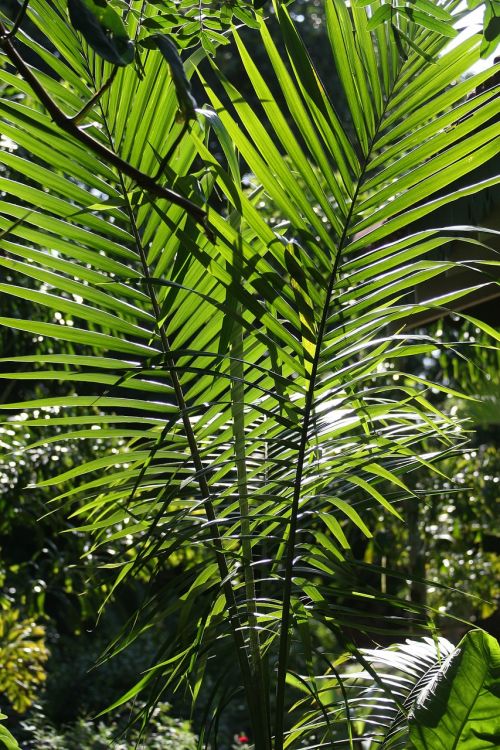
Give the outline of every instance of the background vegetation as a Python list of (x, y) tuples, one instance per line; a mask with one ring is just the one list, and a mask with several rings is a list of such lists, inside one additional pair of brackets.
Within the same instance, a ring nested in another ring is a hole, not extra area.
[[(1, 217), (3, 414), (0, 431), (3, 458), (0, 497), (0, 708), (21, 748), (159, 748), (230, 747), (369, 746), (437, 746), (402, 717), (400, 701), (414, 697), (399, 679), (417, 668), (403, 648), (374, 653), (371, 648), (426, 635), (416, 656), (427, 668), (412, 675), (420, 692), (452, 644), (432, 642), (439, 631), (455, 645), (474, 623), (498, 636), (498, 413), (496, 329), (479, 317), (462, 317), (458, 297), (497, 283), (481, 250), (495, 244), (494, 228), (462, 227), (464, 200), (486, 215), (498, 196), (498, 67), (470, 76), (470, 66), (495, 49), (495, 5), (487, 2), (483, 34), (447, 50), (462, 10), (453, 2), (347, 7), (342, 1), (270, 6), (150, 3), (3, 3)], [(469, 248), (470, 287), (425, 296), (425, 283), (452, 271), (458, 239)], [(479, 647), (474, 635), (463, 648), (466, 673)], [(438, 312), (439, 323), (417, 327), (423, 310)], [(489, 725), (484, 747), (494, 747), (499, 727)], [(496, 646), (485, 638), (480, 647), (497, 660)], [(389, 689), (400, 697), (380, 714)], [(487, 667), (484, 685), (496, 694)], [(116, 710), (94, 719), (110, 703)]]

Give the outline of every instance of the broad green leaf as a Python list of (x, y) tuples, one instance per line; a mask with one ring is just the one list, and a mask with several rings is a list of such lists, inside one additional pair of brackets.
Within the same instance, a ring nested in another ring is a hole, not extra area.
[[(5, 726), (0, 725), (0, 746), (6, 750), (21, 750), (17, 742), (13, 736)], [(2, 714), (0, 718), (5, 718)]]
[(493, 750), (500, 745), (500, 715), (499, 706), (500, 684), (500, 647), (496, 639), (483, 631), (475, 630), (466, 634), (456, 649), (443, 664), (438, 673), (415, 702), (409, 718), (409, 731), (410, 747), (415, 750), (434, 750), (441, 748), (448, 750)]

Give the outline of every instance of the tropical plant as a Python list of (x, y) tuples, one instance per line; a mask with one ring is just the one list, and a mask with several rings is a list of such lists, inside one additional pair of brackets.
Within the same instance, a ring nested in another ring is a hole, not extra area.
[(498, 746), (500, 735), (500, 721), (498, 711), (498, 697), (500, 686), (500, 647), (496, 640), (482, 631), (469, 632), (448, 658), (415, 703), (409, 719), (409, 731), (410, 747), (415, 750), (430, 750), (440, 744), (444, 747), (480, 750)]
[[(1, 324), (52, 340), (42, 363), (35, 351), (9, 358), (12, 377), (65, 383), (68, 394), (3, 404), (3, 410), (23, 410), (25, 427), (36, 432), (49, 424), (63, 428), (56, 441), (119, 438), (125, 445), (39, 482), (94, 541), (89, 552), (119, 540), (124, 554), (106, 566), (117, 572), (113, 590), (148, 567), (153, 578), (145, 600), (110, 651), (119, 650), (160, 622), (166, 637), (151, 667), (115, 707), (148, 690), (146, 717), (164, 691), (186, 689), (194, 702), (202, 699), (205, 711), (200, 743), (216, 742), (221, 715), (242, 694), (248, 711), (249, 737), (257, 750), (361, 742), (343, 696), (333, 709), (320, 689), (324, 675), (339, 674), (339, 649), (355, 655), (377, 684), (380, 678), (358, 647), (359, 637), (433, 633), (438, 612), (407, 600), (404, 579), (356, 558), (354, 540), (371, 536), (375, 521), (386, 516), (403, 520), (407, 508), (425, 500), (411, 484), (415, 468), (439, 472), (438, 462), (465, 441), (459, 422), (433, 405), (429, 392), (456, 393), (444, 385), (399, 369), (398, 362), (446, 347), (446, 343), (405, 331), (405, 319), (430, 305), (442, 309), (467, 290), (413, 304), (413, 287), (452, 268), (454, 262), (434, 260), (431, 253), (461, 236), (474, 252), (478, 242), (471, 227), (412, 230), (412, 223), (437, 208), (498, 183), (498, 176), (443, 194), (442, 190), (492, 158), (498, 151), (497, 85), (474, 95), (491, 70), (460, 80), (479, 58), (482, 40), (476, 36), (448, 50), (449, 30), (460, 13), (458, 0), (417, 0), (418, 12), (408, 7), (387, 10), (378, 2), (346, 5), (343, 0), (325, 0), (330, 51), (349, 110), (349, 122), (340, 121), (285, 6), (275, 5), (287, 56), (281, 55), (257, 12), (255, 42), (264, 46), (276, 80), (273, 93), (235, 28), (231, 36), (263, 111), (254, 111), (204, 50), (196, 50), (183, 68), (172, 40), (156, 29), (158, 3), (131, 1), (126, 9), (85, 0), (70, 3), (31, 1), (22, 8), (49, 39), (53, 50), (24, 33), (17, 22), (0, 40), (3, 56), (2, 132), (11, 145), (3, 154), (4, 174), (0, 179), (3, 239), (0, 265), (31, 284), (2, 283), (0, 291), (32, 302), (30, 319), (0, 318)], [(293, 713), (297, 682), (306, 688), (323, 715), (317, 728)], [(162, 567), (174, 556), (197, 550), (183, 576), (161, 587)], [(262, 194), (282, 219), (271, 227), (258, 211)], [(62, 315), (66, 325), (38, 321), (37, 310), (48, 307)], [(207, 104), (197, 109), (188, 78), (195, 76)], [(24, 62), (22, 48), (33, 50), (51, 73)], [(225, 155), (223, 164), (213, 154), (214, 137)], [(56, 404), (62, 416), (43, 412)], [(380, 591), (381, 577), (395, 584)], [(364, 742), (374, 733), (367, 722)]]
[(30, 706), (34, 699), (37, 691), (46, 679), (45, 663), (48, 658), (48, 651), (45, 641), (45, 628), (30, 619), (20, 619), (20, 612), (11, 608), (0, 612), (0, 662), (2, 669), (0, 676), (0, 694), (8, 699), (15, 711), (22, 714)]
[[(355, 668), (343, 674), (344, 698), (348, 703), (353, 723), (360, 720), (375, 727), (374, 737), (369, 746), (392, 750), (403, 748), (410, 750), (433, 750), (438, 747), (479, 749), (497, 747), (500, 727), (498, 708), (498, 689), (500, 685), (500, 647), (496, 640), (482, 631), (477, 630), (467, 633), (456, 648), (444, 638), (412, 640), (383, 649), (361, 649), (367, 665), (376, 670), (378, 684), (374, 684), (371, 670)], [(300, 701), (304, 712), (302, 724), (311, 724), (316, 732), (324, 719), (309, 694)], [(339, 678), (332, 673), (321, 684), (321, 692), (328, 695), (334, 711), (341, 712), (342, 697), (331, 698), (339, 691)]]

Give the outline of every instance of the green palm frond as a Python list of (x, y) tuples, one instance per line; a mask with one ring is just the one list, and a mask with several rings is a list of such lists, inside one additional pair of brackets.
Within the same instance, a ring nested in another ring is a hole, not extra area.
[(286, 744), (292, 745), (301, 738), (317, 737), (312, 747), (323, 747), (327, 736), (326, 717), (333, 723), (341, 721), (358, 729), (351, 737), (356, 746), (387, 750), (391, 748), (406, 747), (408, 740), (408, 714), (419, 699), (438, 679), (439, 674), (443, 674), (455, 650), (453, 645), (444, 638), (425, 638), (418, 641), (408, 639), (403, 643), (386, 648), (360, 650), (360, 656), (364, 663), (364, 670), (355, 662), (330, 667), (319, 683), (319, 698), (323, 697), (324, 714), (316, 708), (305, 690), (309, 677), (302, 677), (301, 691), (304, 695), (293, 708), (302, 714)]
[[(299, 700), (294, 708), (301, 711), (301, 718), (289, 739), (290, 745), (299, 738), (316, 736), (316, 742), (308, 746), (323, 747), (328, 734), (327, 719), (332, 723), (343, 720), (357, 727), (355, 742), (367, 750), (393, 750), (410, 747), (427, 750), (440, 744), (451, 747), (491, 747), (498, 730), (498, 721), (491, 721), (495, 713), (497, 677), (498, 643), (483, 631), (476, 630), (468, 632), (456, 647), (445, 638), (410, 640), (386, 648), (362, 649), (360, 653), (365, 668), (360, 670), (359, 664), (338, 665), (341, 673), (332, 665), (321, 681), (320, 693), (325, 697), (323, 710), (319, 711), (309, 695)], [(308, 677), (298, 675), (294, 678), (302, 693), (307, 693)], [(473, 725), (463, 720), (466, 715), (473, 717)], [(478, 726), (484, 718), (483, 734)], [(348, 708), (347, 712), (341, 708), (344, 700)]]
[[(149, 686), (154, 696), (186, 684), (195, 700), (215, 654), (223, 665), (225, 686), (243, 683), (257, 748), (283, 750), (291, 640), (307, 668), (314, 697), (323, 704), (311, 623), (321, 621), (337, 643), (369, 664), (345, 631), (384, 633), (429, 632), (428, 612), (394, 594), (382, 595), (353, 552), (353, 539), (371, 537), (376, 518), (386, 515), (401, 519), (407, 502), (419, 502), (410, 473), (421, 467), (439, 472), (438, 462), (464, 439), (457, 422), (434, 405), (432, 392), (451, 390), (404, 369), (404, 361), (437, 349), (433, 338), (406, 331), (404, 321), (427, 306), (445, 308), (461, 292), (415, 304), (413, 288), (452, 269), (454, 262), (437, 259), (436, 251), (472, 229), (411, 227), (440, 206), (499, 182), (498, 176), (454, 191), (453, 182), (498, 153), (497, 87), (472, 95), (491, 71), (452, 84), (479, 59), (481, 41), (473, 38), (448, 51), (443, 34), (403, 18), (397, 43), (390, 26), (367, 27), (380, 4), (348, 8), (342, 0), (326, 0), (326, 16), (331, 52), (349, 110), (349, 122), (341, 121), (285, 7), (276, 5), (287, 60), (279, 51), (263, 20), (257, 30), (277, 80), (265, 81), (242, 37), (234, 30), (235, 45), (262, 108), (257, 112), (211, 62), (222, 89), (216, 92), (207, 70), (198, 74), (208, 101), (188, 128), (176, 120), (179, 104), (170, 69), (157, 51), (140, 49), (141, 77), (131, 65), (122, 67), (85, 116), (85, 128), (93, 138), (144, 175), (156, 174), (160, 161), (169, 187), (207, 210), (207, 232), (182, 205), (151, 196), (128, 174), (57, 127), (19, 78), (3, 66), (2, 133), (14, 145), (3, 154), (1, 210), (3, 293), (32, 303), (30, 320), (2, 317), (1, 323), (51, 340), (51, 350), (41, 363), (35, 350), (10, 359), (9, 377), (59, 383), (63, 394), (1, 405), (5, 411), (24, 411), (24, 424), (35, 432), (48, 423), (65, 428), (57, 440), (117, 439), (106, 453), (40, 482), (92, 539), (91, 551), (117, 571), (113, 589), (135, 574), (158, 580), (171, 561), (193, 553), (182, 580), (151, 593), (114, 649), (140, 636), (153, 622), (171, 622), (156, 664), (122, 700)], [(29, 7), (34, 23), (47, 23), (57, 56), (25, 35), (21, 38), (52, 70), (35, 73), (64, 113), (76, 116), (109, 78), (112, 67), (94, 54), (67, 23), (62, 1), (46, 6), (36, 0)], [(379, 624), (376, 610), (365, 615), (363, 604), (377, 599), (394, 610), (394, 618)], [(140, 3), (131, 3), (131, 35), (140, 34)], [(279, 215), (279, 222), (265, 221), (261, 200)], [(259, 185), (253, 194), (240, 179), (246, 170)], [(225, 162), (213, 154), (210, 137), (219, 139)], [(120, 559), (107, 560), (108, 546), (119, 545)], [(457, 2), (443, 2), (444, 12), (455, 14)]]

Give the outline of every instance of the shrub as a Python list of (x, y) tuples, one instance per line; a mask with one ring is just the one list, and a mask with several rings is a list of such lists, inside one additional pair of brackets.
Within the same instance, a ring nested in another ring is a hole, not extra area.
[(0, 611), (0, 695), (6, 697), (15, 711), (19, 713), (24, 713), (34, 700), (37, 691), (46, 679), (45, 664), (49, 654), (45, 642), (45, 629), (34, 621), (30, 619), (21, 619), (19, 610), (14, 609)]
[(150, 750), (196, 750), (196, 737), (190, 731), (188, 722), (169, 716), (169, 705), (161, 702), (153, 712), (146, 734), (141, 739), (139, 727), (132, 727), (127, 733), (126, 728), (129, 715), (126, 711), (114, 720), (93, 720), (89, 718), (80, 718), (76, 722), (57, 727), (53, 724), (40, 712), (35, 713), (32, 718), (21, 723), (20, 739), (22, 750), (109, 750), (135, 750), (135, 748), (146, 748)]

